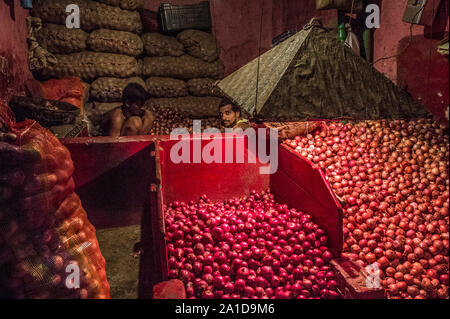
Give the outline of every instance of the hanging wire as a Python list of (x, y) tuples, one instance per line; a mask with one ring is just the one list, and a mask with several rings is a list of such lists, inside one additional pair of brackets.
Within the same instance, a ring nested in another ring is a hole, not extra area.
[(257, 117), (257, 109), (258, 103), (259, 87), (260, 67), (261, 58), (262, 40), (262, 28), (263, 24), (264, 4), (264, 0), (262, 0), (261, 3), (261, 16), (260, 20), (259, 39), (258, 57), (257, 68), (256, 89), (255, 103), (255, 107), (253, 113), (253, 118), (256, 119)]

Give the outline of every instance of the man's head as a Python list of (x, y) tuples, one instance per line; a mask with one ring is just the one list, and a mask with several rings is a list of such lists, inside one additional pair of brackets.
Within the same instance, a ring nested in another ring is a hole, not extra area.
[(142, 108), (147, 100), (151, 97), (150, 96), (146, 89), (144, 88), (140, 85), (136, 83), (131, 83), (126, 86), (126, 87), (123, 92), (123, 96), (122, 99), (125, 105), (129, 107), (135, 107)]
[(231, 100), (227, 98), (223, 98), (219, 106), (219, 112), (223, 127), (230, 128), (234, 127), (241, 117), (241, 111), (240, 107), (234, 104)]

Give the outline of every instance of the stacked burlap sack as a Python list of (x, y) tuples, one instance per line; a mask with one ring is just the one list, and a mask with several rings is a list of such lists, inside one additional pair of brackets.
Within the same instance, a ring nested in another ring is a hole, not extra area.
[(185, 30), (175, 37), (154, 33), (147, 33), (142, 36), (144, 47), (145, 58), (141, 61), (141, 75), (145, 78), (148, 91), (152, 97), (147, 104), (150, 108), (170, 109), (191, 118), (205, 118), (217, 115), (220, 101), (220, 92), (216, 85), (216, 81), (224, 77), (224, 65), (219, 59), (220, 47), (214, 36), (206, 32), (195, 30)]
[[(143, 30), (139, 9), (140, 11), (144, 5), (144, 0), (37, 0), (33, 5), (32, 16), (42, 19), (43, 27), (36, 35), (40, 45), (54, 55), (57, 60), (56, 64), (51, 64), (34, 73), (36, 77), (41, 80), (71, 76), (75, 76), (91, 84), (90, 95), (90, 104), (85, 105), (86, 115), (91, 119), (97, 119), (117, 106), (117, 102), (121, 100), (123, 90), (128, 83), (135, 82), (145, 86), (145, 82), (139, 77), (140, 73), (138, 58), (143, 54), (143, 43), (140, 36)], [(66, 27), (66, 18), (71, 14), (66, 12), (67, 5), (76, 4), (80, 9), (80, 29), (71, 29)], [(98, 121), (94, 121), (92, 129), (98, 128)], [(95, 110), (96, 105), (101, 106), (101, 110)]]

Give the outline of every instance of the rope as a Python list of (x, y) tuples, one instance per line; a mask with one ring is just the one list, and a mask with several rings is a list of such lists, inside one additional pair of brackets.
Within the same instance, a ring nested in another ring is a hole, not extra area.
[(259, 93), (259, 87), (260, 67), (261, 54), (262, 40), (262, 30), (263, 22), (264, 4), (262, 0), (261, 11), (260, 27), (259, 34), (259, 42), (257, 70), (256, 89), (255, 104), (255, 108), (253, 112), (253, 117), (256, 118), (257, 116), (258, 97)]

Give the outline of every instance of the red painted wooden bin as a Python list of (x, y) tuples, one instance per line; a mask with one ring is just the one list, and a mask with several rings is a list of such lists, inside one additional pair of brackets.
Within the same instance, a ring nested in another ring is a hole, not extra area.
[[(174, 164), (170, 158), (171, 147), (178, 142), (165, 137), (152, 136), (124, 138), (110, 138), (106, 137), (69, 139), (62, 141), (71, 152), (75, 167), (74, 177), (77, 187), (77, 191), (90, 218), (97, 229), (141, 224), (143, 254), (141, 258), (140, 285), (140, 298), (151, 298), (153, 286), (159, 282), (167, 280), (168, 270), (164, 234), (164, 221), (162, 207), (174, 201), (186, 201), (195, 200), (205, 193), (212, 201), (219, 201), (248, 194), (253, 190), (262, 191), (270, 187), (278, 202), (311, 214), (318, 225), (327, 232), (331, 248), (336, 256), (340, 256), (343, 244), (342, 223), (342, 209), (335, 197), (321, 170), (313, 167), (312, 163), (291, 150), (282, 145), (278, 146), (278, 170), (272, 175), (260, 175), (260, 168), (264, 166), (258, 159), (255, 163), (248, 163), (247, 156), (251, 151), (246, 136), (222, 135), (218, 143), (229, 146), (233, 143), (234, 154), (238, 146), (244, 145), (245, 163), (222, 164), (208, 164), (204, 162)], [(350, 289), (344, 286), (353, 285), (352, 279), (361, 277), (361, 272), (355, 272), (350, 275), (340, 269), (342, 290), (348, 292), (347, 297), (363, 298), (365, 294), (351, 293), (362, 289)], [(212, 141), (191, 135), (189, 142), (193, 148), (195, 143), (204, 146)], [(376, 294), (366, 295), (372, 298), (383, 296), (381, 290), (375, 290)], [(225, 163), (225, 150), (221, 156)], [(336, 260), (336, 266), (342, 261)]]

